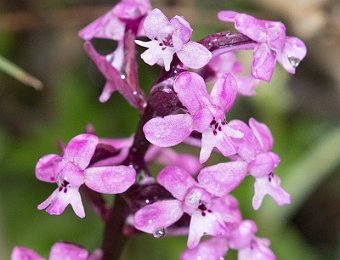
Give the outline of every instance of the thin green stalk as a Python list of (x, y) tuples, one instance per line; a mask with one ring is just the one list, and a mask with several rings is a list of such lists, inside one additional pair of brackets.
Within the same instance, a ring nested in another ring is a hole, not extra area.
[(31, 75), (13, 63), (2, 56), (0, 54), (0, 70), (1, 70), (21, 82), (32, 87), (37, 90), (41, 90), (43, 86), (42, 82)]

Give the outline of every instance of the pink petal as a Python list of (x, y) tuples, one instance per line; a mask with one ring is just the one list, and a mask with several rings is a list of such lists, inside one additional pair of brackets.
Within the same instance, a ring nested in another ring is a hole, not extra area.
[(264, 20), (261, 20), (249, 15), (241, 13), (236, 16), (235, 17), (235, 21), (234, 23), (235, 27), (239, 32), (260, 43), (263, 43), (267, 41), (267, 35), (266, 24)]
[(174, 85), (174, 88), (178, 95), (178, 97), (181, 102), (187, 109), (190, 114), (194, 115), (200, 110), (211, 103), (210, 98), (207, 92), (205, 82), (203, 78), (199, 75), (195, 73), (191, 72), (183, 72), (176, 77)]
[(285, 26), (282, 22), (272, 21), (265, 21), (265, 24), (267, 32), (267, 43), (271, 49), (275, 50), (277, 52), (281, 51), (285, 43), (286, 35), (286, 30)]
[(238, 89), (237, 84), (235, 79), (230, 73), (226, 73), (219, 79), (215, 83), (211, 93), (211, 96), (215, 104), (220, 107), (224, 112), (225, 113), (229, 111), (233, 104), (236, 98)]
[(109, 194), (116, 194), (125, 192), (128, 188), (134, 184), (136, 177), (136, 172), (133, 168), (126, 166), (110, 166), (106, 167), (95, 167), (89, 168), (85, 170), (85, 185), (94, 190), (100, 193)]
[(103, 56), (98, 53), (90, 42), (86, 41), (84, 45), (85, 50), (89, 56), (103, 75), (107, 81), (107, 82), (100, 97), (100, 102), (106, 102), (114, 91), (118, 90), (123, 97), (128, 101), (131, 106), (137, 107), (136, 99), (131, 90), (126, 80), (121, 79), (121, 73)]
[(218, 141), (218, 139), (215, 135), (214, 137), (213, 131), (210, 130), (212, 129), (208, 129), (208, 130), (202, 133), (201, 145), (200, 158), (200, 163), (202, 164), (206, 162), (209, 158), (212, 152)]
[(241, 249), (250, 246), (251, 242), (254, 238), (254, 234), (256, 233), (257, 229), (255, 222), (251, 220), (245, 220), (241, 222), (240, 222), (235, 229), (233, 229), (230, 235), (229, 240), (229, 244), (230, 248), (237, 249)]
[(47, 212), (51, 215), (59, 215), (63, 213), (66, 207), (70, 204), (78, 217), (83, 218), (85, 217), (85, 214), (80, 195), (79, 190), (79, 188), (75, 187), (68, 187), (66, 194), (63, 189), (60, 192), (59, 188), (54, 191), (45, 201), (40, 204), (36, 207), (40, 210), (47, 208), (46, 211)]
[(67, 145), (64, 152), (63, 159), (66, 161), (71, 162), (76, 165), (81, 169), (83, 170), (84, 169), (88, 166), (95, 151), (95, 149), (98, 143), (98, 137), (94, 135), (90, 134), (81, 134), (71, 139)]
[(170, 71), (170, 65), (172, 61), (175, 50), (173, 47), (167, 46), (160, 46), (158, 41), (154, 40), (148, 42), (144, 42), (137, 40), (136, 39), (135, 43), (141, 46), (149, 48), (141, 54), (141, 58), (145, 61), (144, 62), (152, 66), (153, 65), (160, 62), (164, 65), (166, 71)]
[[(170, 24), (168, 19), (160, 10), (156, 8), (157, 9), (152, 10), (149, 15), (145, 18), (144, 23), (144, 29), (146, 36), (147, 36), (151, 39), (156, 39), (154, 38), (160, 37), (160, 34), (165, 32), (165, 30), (169, 30), (169, 24)], [(168, 32), (171, 33), (171, 31)]]
[(191, 116), (187, 114), (179, 114), (177, 115), (170, 115), (163, 118), (159, 117), (154, 118), (150, 120), (144, 125), (143, 129), (146, 139), (151, 142), (151, 143), (161, 147), (168, 147), (176, 145), (180, 143), (186, 139), (191, 133), (193, 129), (193, 124)]
[(233, 162), (221, 163), (202, 169), (198, 176), (198, 182), (208, 191), (216, 196), (223, 196), (235, 189), (242, 181), (245, 177), (247, 172), (247, 163), (240, 161)]
[(285, 42), (284, 48), (283, 48), (282, 52), (278, 52), (278, 56), (277, 58), (280, 63), (285, 69), (288, 72), (294, 74), (296, 69), (299, 64), (304, 58), (306, 56), (307, 50), (306, 46), (303, 41), (298, 38), (294, 37), (286, 37)]
[(269, 245), (270, 244), (268, 240), (265, 239), (255, 238), (250, 246), (239, 250), (238, 257), (239, 260), (275, 260), (276, 258), (272, 251), (270, 250)]
[(201, 237), (205, 235), (209, 235), (219, 237), (224, 237), (227, 235), (228, 231), (224, 221), (218, 213), (213, 213), (207, 212), (203, 216), (200, 211), (191, 216), (190, 226), (188, 239), (187, 244), (188, 248), (191, 249), (195, 247), (199, 244)]
[(148, 205), (137, 211), (134, 217), (134, 225), (137, 229), (147, 233), (153, 233), (164, 228), (167, 228), (180, 219), (183, 214), (181, 207), (181, 202), (176, 200), (162, 200), (164, 201), (159, 201), (152, 204)]
[[(146, 155), (146, 159), (144, 160), (149, 161), (154, 160), (158, 163), (165, 166), (177, 166), (184, 169), (185, 170), (191, 174), (191, 175), (196, 173), (201, 169), (202, 165), (200, 164), (198, 158), (190, 154), (177, 153), (177, 152), (169, 148), (159, 148), (155, 146), (152, 146), (148, 151)], [(152, 150), (156, 148), (158, 148), (157, 154), (154, 155), (153, 159), (150, 158)]]
[(166, 167), (158, 174), (157, 179), (158, 183), (168, 190), (174, 197), (180, 200), (183, 200), (186, 194), (189, 189), (190, 188), (196, 184), (196, 182), (187, 171), (175, 166), (170, 166)]
[(222, 11), (218, 12), (218, 19), (222, 21), (230, 22), (234, 22), (237, 15), (239, 15), (239, 13), (234, 11)]
[(49, 257), (49, 260), (64, 260), (68, 259), (77, 260), (83, 260), (87, 259), (88, 255), (88, 251), (84, 248), (74, 245), (70, 243), (61, 242), (57, 242), (52, 246)]
[(253, 96), (255, 93), (255, 91), (258, 86), (259, 81), (254, 78), (250, 76), (238, 76), (237, 79), (238, 90), (238, 94), (245, 96)]
[(183, 64), (188, 67), (194, 69), (198, 69), (204, 67), (209, 62), (212, 57), (212, 55), (210, 51), (202, 45), (196, 42), (191, 41), (185, 44), (184, 43), (182, 50), (176, 52), (178, 57)]
[(210, 110), (206, 107), (200, 110), (194, 115), (191, 117), (193, 118), (194, 130), (195, 130), (202, 133), (206, 131), (209, 128), (210, 124), (214, 118), (214, 116)]
[(125, 28), (125, 24), (112, 13), (112, 9), (85, 27), (80, 31), (78, 35), (83, 39), (86, 40), (90, 40), (93, 38), (101, 38), (108, 39), (119, 40), (123, 39)]
[(219, 260), (223, 259), (223, 257), (227, 252), (228, 248), (227, 244), (227, 240), (223, 238), (211, 238), (213, 239), (206, 240), (202, 242), (196, 247), (191, 249), (187, 249), (181, 254), (180, 259), (183, 260), (195, 260), (193, 259), (200, 260), (198, 259), (205, 260)]
[(44, 260), (44, 258), (42, 257), (34, 251), (28, 248), (22, 247), (17, 247), (19, 246), (15, 247), (14, 247), (11, 254), (11, 260)]
[(259, 177), (267, 175), (271, 173), (277, 165), (276, 162), (270, 153), (259, 153), (256, 157), (249, 165), (249, 172), (252, 176), (257, 177)]
[[(175, 17), (170, 20), (170, 24), (172, 24), (173, 25), (175, 29), (173, 34), (173, 38), (174, 36), (179, 39), (181, 43), (185, 43), (189, 42), (190, 39), (193, 31), (190, 25), (183, 17), (179, 16), (176, 15)], [(177, 48), (174, 42), (174, 47), (178, 50)], [(182, 46), (179, 47), (182, 48)]]
[(241, 138), (231, 138), (232, 142), (236, 148), (237, 150), (238, 155), (244, 160), (248, 162), (250, 162), (255, 159), (255, 157), (258, 152), (259, 149), (260, 151), (260, 146), (255, 136), (247, 124), (240, 120), (231, 120), (228, 125), (234, 129), (239, 131), (243, 133), (244, 136)]
[(269, 82), (270, 82), (275, 68), (275, 62), (276, 60), (274, 55), (272, 51), (268, 46), (268, 45), (263, 43), (256, 46), (254, 50), (253, 60), (252, 65), (252, 75), (254, 78)]
[(39, 159), (39, 160), (36, 166), (35, 171), (36, 178), (42, 181), (46, 182), (55, 183), (56, 181), (56, 172), (55, 170), (56, 166), (62, 159), (59, 155), (51, 154), (47, 155), (46, 155)]
[(279, 206), (282, 206), (286, 204), (290, 204), (291, 200), (290, 201), (290, 196), (285, 190), (281, 188), (280, 184), (281, 180), (278, 176), (262, 176), (264, 177), (260, 177), (256, 178), (254, 186), (255, 192), (253, 199), (253, 207), (256, 211), (261, 206), (264, 196), (268, 194), (269, 195), (274, 199)]
[(250, 118), (249, 121), (249, 125), (252, 131), (256, 137), (262, 149), (262, 151), (266, 152), (271, 150), (273, 145), (273, 138), (270, 129), (263, 123), (258, 122), (258, 121), (253, 118)]

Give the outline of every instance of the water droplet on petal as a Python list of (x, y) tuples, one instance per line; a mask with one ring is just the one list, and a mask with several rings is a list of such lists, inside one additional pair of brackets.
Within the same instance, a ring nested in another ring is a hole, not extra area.
[(300, 59), (292, 56), (288, 56), (288, 59), (293, 68), (297, 68), (299, 64), (301, 61)]
[(153, 234), (153, 236), (156, 238), (161, 238), (165, 237), (166, 233), (166, 229), (164, 228), (160, 228), (162, 229), (156, 230)]
[(126, 75), (122, 74), (120, 75), (122, 76), (120, 76), (122, 80), (125, 80), (126, 79)]

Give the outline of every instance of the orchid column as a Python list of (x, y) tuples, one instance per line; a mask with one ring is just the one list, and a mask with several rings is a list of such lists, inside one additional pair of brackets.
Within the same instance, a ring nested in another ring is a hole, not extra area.
[[(82, 192), (104, 222), (105, 227), (102, 244), (90, 257), (87, 250), (71, 244), (58, 242), (52, 247), (50, 259), (68, 258), (79, 259), (118, 259), (128, 238), (141, 232), (149, 233), (156, 238), (172, 235), (188, 235), (187, 248), (179, 257), (183, 259), (222, 259), (229, 249), (238, 250), (238, 259), (275, 259), (268, 240), (256, 236), (257, 227), (255, 221), (243, 219), (236, 198), (230, 193), (249, 176), (255, 177), (252, 206), (256, 210), (260, 208), (264, 197), (268, 194), (281, 206), (290, 203), (290, 195), (281, 187), (280, 179), (274, 172), (280, 161), (279, 156), (273, 152), (273, 138), (269, 128), (252, 117), (248, 123), (231, 118), (229, 114), (239, 95), (250, 96), (255, 95), (257, 84), (262, 80), (270, 82), (277, 59), (289, 73), (295, 73), (295, 69), (306, 54), (306, 47), (300, 39), (286, 36), (284, 24), (278, 22), (259, 20), (251, 16), (230, 11), (221, 11), (217, 17), (224, 22), (234, 22), (237, 32), (226, 32), (214, 33), (198, 41), (191, 40), (193, 30), (184, 17), (176, 16), (169, 20), (159, 9), (152, 9), (148, 0), (123, 0), (112, 9), (80, 31), (79, 36), (85, 40), (84, 49), (107, 80), (99, 99), (102, 103), (108, 101), (113, 92), (118, 91), (141, 115), (136, 133), (127, 138), (99, 138), (91, 128), (73, 138), (61, 151), (62, 156), (51, 154), (42, 157), (36, 165), (36, 176), (39, 180), (57, 184), (57, 189), (37, 208), (53, 215), (61, 215), (69, 204), (80, 218), (86, 217), (81, 198)], [(136, 44), (146, 48), (140, 57), (146, 64), (162, 66), (162, 71), (148, 95), (144, 94), (138, 80)], [(117, 47), (110, 55), (101, 56), (90, 41), (94, 38), (103, 38), (117, 41)], [(251, 74), (245, 76), (235, 51), (254, 50)], [(17, 247), (13, 250), (12, 259), (42, 259), (38, 254), (27, 248)], [(189, 145), (199, 149), (199, 158), (189, 154), (181, 154), (171, 148), (180, 144)], [(220, 153), (224, 158), (222, 162), (212, 165), (209, 159), (212, 153)], [(116, 194), (114, 203), (110, 208), (101, 194)], [(159, 173), (152, 172), (149, 166), (152, 162), (163, 166)], [(209, 92), (206, 85), (211, 83), (213, 87)]]

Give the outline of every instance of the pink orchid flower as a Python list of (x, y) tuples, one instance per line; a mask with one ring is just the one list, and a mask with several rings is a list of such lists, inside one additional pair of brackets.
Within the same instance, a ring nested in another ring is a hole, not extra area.
[(186, 66), (190, 68), (197, 69), (206, 65), (209, 61), (212, 55), (203, 45), (190, 40), (192, 33), (192, 29), (187, 21), (182, 17), (176, 16), (169, 21), (167, 17), (158, 9), (154, 9), (145, 19), (144, 24), (144, 31), (147, 37), (152, 40), (147, 43), (136, 39), (136, 43), (141, 46), (148, 48), (140, 57), (149, 65), (153, 65), (159, 62), (164, 66), (166, 71), (169, 71), (171, 62), (175, 53), (176, 53), (180, 61)]
[[(96, 250), (93, 254), (89, 256), (89, 254), (86, 249), (70, 243), (60, 242), (56, 242), (52, 247), (49, 256), (48, 260), (61, 260), (65, 259), (80, 260), (97, 260), (101, 259), (102, 254), (101, 250)], [(46, 259), (42, 257), (34, 251), (30, 249), (23, 247), (14, 247), (11, 256), (11, 260), (43, 260)]]
[(49, 154), (42, 157), (38, 162), (36, 166), (36, 177), (41, 181), (53, 183), (57, 183), (58, 187), (47, 199), (38, 206), (39, 210), (47, 208), (47, 212), (52, 215), (61, 215), (69, 203), (78, 217), (84, 218), (85, 214), (79, 191), (79, 187), (84, 184), (89, 188), (100, 193), (109, 194), (115, 194), (124, 192), (135, 182), (136, 172), (132, 167), (122, 166), (92, 167), (88, 167), (95, 150), (98, 143), (98, 137), (91, 134), (81, 134), (70, 140), (65, 149), (62, 157), (55, 154)]
[(222, 11), (218, 13), (219, 20), (227, 22), (233, 22), (236, 29), (241, 33), (247, 36), (258, 43), (254, 50), (254, 56), (252, 66), (252, 73), (253, 77), (266, 81), (270, 81), (275, 67), (276, 59), (285, 68), (287, 72), (294, 74), (297, 67), (301, 61), (306, 55), (307, 50), (305, 45), (299, 38), (286, 36), (286, 28), (281, 22), (261, 20), (249, 15), (232, 11)]
[(186, 139), (194, 130), (202, 133), (200, 160), (201, 163), (207, 162), (210, 155), (215, 146), (225, 157), (237, 153), (229, 138), (239, 138), (243, 137), (242, 132), (234, 129), (225, 123), (225, 113), (229, 111), (233, 104), (237, 94), (237, 88), (235, 80), (230, 74), (226, 74), (215, 83), (210, 95), (208, 95), (203, 78), (197, 74), (192, 72), (183, 72), (175, 79), (174, 87), (179, 99), (189, 113), (165, 116), (164, 118), (158, 117), (152, 119), (146, 123), (143, 129), (146, 137), (150, 142), (158, 146), (163, 147), (173, 146), (180, 143)]
[(159, 201), (152, 204), (148, 205), (136, 212), (134, 219), (134, 226), (138, 229), (145, 232), (153, 234), (159, 230), (169, 227), (182, 217), (184, 213), (190, 214), (191, 218), (189, 230), (188, 247), (193, 249), (199, 242), (201, 237), (206, 234), (218, 237), (224, 236), (228, 231), (228, 227), (227, 223), (240, 221), (241, 217), (233, 199), (227, 194), (237, 187), (244, 178), (246, 174), (246, 163), (242, 162), (229, 162), (227, 163), (222, 163), (202, 169), (198, 176), (198, 184), (188, 172), (178, 167), (173, 166), (169, 166), (165, 168), (158, 174), (157, 179), (158, 183), (166, 189), (173, 195), (175, 199)]
[(242, 67), (241, 63), (237, 61), (236, 54), (233, 52), (229, 52), (219, 55), (213, 57), (208, 64), (209, 68), (216, 74), (216, 78), (220, 78), (226, 73), (231, 73), (234, 77), (237, 83), (238, 90), (238, 94), (245, 96), (251, 96), (255, 94), (255, 90), (257, 87), (259, 81), (251, 76), (244, 76), (240, 73), (242, 73)]
[(280, 159), (279, 156), (271, 151), (273, 144), (273, 137), (268, 127), (264, 124), (259, 122), (252, 118), (249, 121), (249, 127), (243, 122), (239, 120), (234, 120), (230, 122), (230, 125), (244, 134), (244, 137), (239, 139), (232, 139), (237, 151), (238, 156), (234, 157), (237, 160), (245, 160), (248, 164), (248, 170), (250, 174), (255, 177), (255, 194), (253, 198), (253, 207), (256, 211), (261, 205), (264, 197), (267, 193), (275, 200), (278, 205), (290, 204), (290, 195), (280, 187), (280, 179), (278, 176), (274, 176), (273, 172), (279, 163)]

